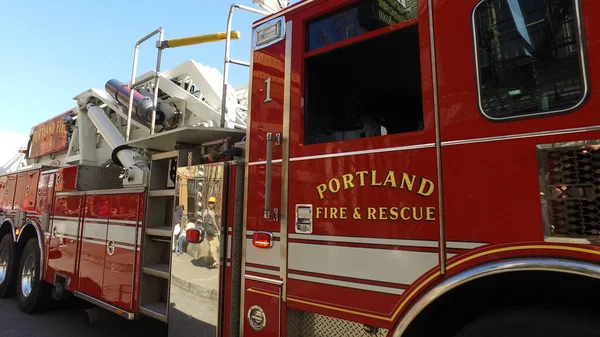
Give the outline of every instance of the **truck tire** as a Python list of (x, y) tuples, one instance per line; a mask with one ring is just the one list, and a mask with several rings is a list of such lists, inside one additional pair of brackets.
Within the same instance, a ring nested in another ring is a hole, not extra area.
[(17, 276), (17, 289), (16, 293), (17, 301), (21, 310), (28, 314), (32, 314), (42, 311), (47, 307), (51, 300), (51, 289), (50, 285), (42, 281), (40, 275), (41, 275), (40, 264), (41, 253), (36, 238), (30, 238), (27, 242), (21, 256)]
[(11, 234), (8, 233), (4, 235), (0, 241), (0, 298), (5, 298), (13, 296), (15, 292), (17, 278), (16, 265), (18, 262), (18, 258), (16, 255), (16, 248)]
[(513, 309), (505, 309), (488, 314), (473, 321), (455, 334), (454, 337), (478, 337), (482, 336), (489, 337), (503, 337), (507, 336), (514, 337), (595, 337), (600, 336), (600, 325), (595, 322), (596, 317), (592, 315), (588, 318), (581, 314), (565, 310), (544, 309), (536, 308), (515, 308)]

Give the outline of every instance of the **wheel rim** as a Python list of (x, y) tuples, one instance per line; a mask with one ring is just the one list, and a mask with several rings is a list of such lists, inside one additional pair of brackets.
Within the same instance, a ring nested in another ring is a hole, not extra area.
[(31, 292), (34, 279), (35, 271), (35, 261), (33, 255), (29, 254), (24, 263), (21, 278), (21, 289), (22, 293), (25, 297), (29, 296)]
[(9, 256), (9, 252), (8, 248), (4, 248), (0, 254), (0, 283), (1, 285), (4, 281), (6, 277), (8, 266)]

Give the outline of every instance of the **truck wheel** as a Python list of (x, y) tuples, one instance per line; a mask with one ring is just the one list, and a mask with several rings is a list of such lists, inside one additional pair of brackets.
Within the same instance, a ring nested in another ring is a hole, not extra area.
[(16, 280), (16, 270), (15, 266), (17, 259), (15, 246), (12, 235), (9, 233), (3, 236), (0, 242), (0, 298), (6, 298), (14, 295)]
[(454, 337), (503, 337), (507, 336), (514, 337), (557, 337), (561, 336), (576, 337), (593, 337), (600, 336), (600, 325), (594, 322), (596, 320), (595, 316), (588, 318), (580, 314), (568, 311), (563, 311), (548, 309), (530, 308), (532, 309), (519, 308), (517, 309), (506, 309), (486, 315), (475, 320), (460, 330)]
[(24, 313), (32, 314), (41, 311), (46, 308), (50, 301), (50, 286), (41, 280), (40, 260), (41, 256), (39, 246), (36, 238), (32, 238), (27, 241), (21, 257), (17, 276), (17, 300), (20, 308)]

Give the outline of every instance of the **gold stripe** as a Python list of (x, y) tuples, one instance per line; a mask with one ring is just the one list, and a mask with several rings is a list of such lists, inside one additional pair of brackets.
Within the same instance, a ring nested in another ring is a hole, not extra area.
[(270, 293), (268, 292), (257, 290), (252, 288), (248, 288), (247, 291), (250, 292), (264, 295), (277, 298), (279, 297), (279, 295)]
[[(360, 316), (378, 319), (383, 321), (392, 322), (396, 319), (400, 312), (411, 298), (420, 290), (427, 285), (434, 279), (440, 276), (440, 272), (437, 271), (421, 283), (402, 300), (399, 306), (391, 317), (380, 316), (338, 307), (288, 297), (288, 301), (296, 302), (307, 305)], [(539, 245), (527, 245), (523, 246), (517, 246), (501, 248), (479, 253), (465, 258), (453, 263), (447, 267), (447, 271), (460, 265), (480, 257), (497, 253), (510, 251), (538, 249), (560, 250), (577, 252), (591, 254), (600, 256), (600, 251), (593, 250), (589, 249), (565, 246)], [(274, 297), (278, 297), (278, 295), (260, 291), (250, 288), (248, 291)]]

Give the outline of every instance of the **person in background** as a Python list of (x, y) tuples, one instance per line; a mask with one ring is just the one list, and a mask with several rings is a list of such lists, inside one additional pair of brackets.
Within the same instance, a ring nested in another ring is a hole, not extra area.
[(183, 247), (183, 243), (186, 242), (186, 231), (189, 229), (194, 228), (196, 227), (194, 222), (192, 221), (188, 221), (190, 222), (186, 222), (185, 228), (181, 228), (183, 229), (179, 235), (177, 249), (177, 256), (178, 256), (182, 253)]
[(177, 241), (181, 231), (181, 222), (183, 215), (184, 210), (184, 206), (182, 205), (177, 205), (175, 208), (172, 220), (173, 232), (172, 251), (175, 251), (175, 242)]
[(208, 208), (204, 210), (203, 215), (203, 219), (204, 229), (206, 233), (206, 238), (209, 245), (209, 257), (213, 260), (211, 267), (214, 268), (219, 265), (220, 231), (219, 227), (216, 221), (215, 207), (216, 203), (216, 197), (210, 197), (208, 201)]

